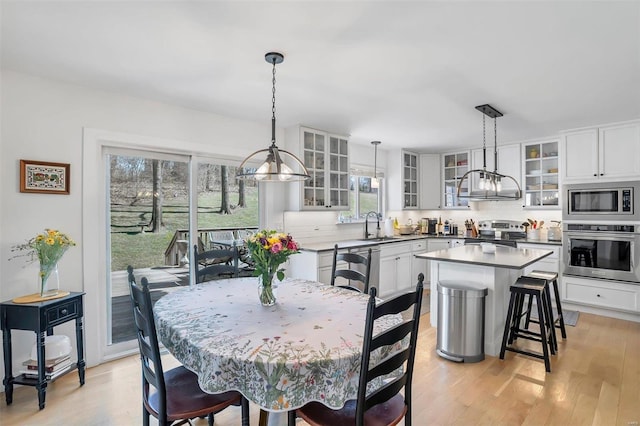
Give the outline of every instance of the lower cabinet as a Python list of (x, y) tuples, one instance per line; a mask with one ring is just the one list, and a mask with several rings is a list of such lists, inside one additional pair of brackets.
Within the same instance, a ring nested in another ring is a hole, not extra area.
[[(560, 265), (561, 253), (560, 255), (561, 246), (555, 246), (546, 244), (524, 243), (518, 243), (518, 248), (523, 249), (546, 250), (553, 250), (552, 254), (530, 265), (524, 269), (523, 274), (526, 275), (535, 270), (541, 271), (558, 273), (559, 287), (561, 300), (564, 300), (563, 289), (561, 284)], [(551, 292), (552, 298), (554, 298), (553, 292)]]
[(333, 260), (333, 250), (329, 251), (316, 252), (310, 251), (302, 251), (294, 256), (290, 257), (286, 265), (286, 276), (317, 281), (327, 284), (331, 284), (331, 276)]
[(417, 254), (423, 253), (427, 251), (427, 239), (422, 239), (420, 240), (416, 240), (412, 242), (411, 253), (411, 288), (413, 289), (417, 283), (419, 273), (423, 273), (425, 277), (425, 282), (429, 282), (428, 273), (428, 267), (429, 261), (425, 259), (420, 259), (415, 257), (416, 253)]
[(562, 282), (565, 300), (576, 303), (621, 311), (633, 312), (635, 313), (640, 312), (640, 286), (621, 282), (605, 280), (595, 280), (584, 278), (569, 276), (564, 276)]
[(378, 291), (379, 296), (383, 298), (408, 289), (412, 287), (411, 266), (412, 250), (411, 242), (405, 242), (401, 243), (393, 243), (380, 245), (380, 279)]
[[(450, 239), (440, 239), (432, 238), (427, 240), (427, 252), (430, 252), (450, 248)], [(425, 283), (425, 288), (429, 287), (428, 283), (431, 281), (430, 272), (431, 261), (426, 260), (426, 264)]]

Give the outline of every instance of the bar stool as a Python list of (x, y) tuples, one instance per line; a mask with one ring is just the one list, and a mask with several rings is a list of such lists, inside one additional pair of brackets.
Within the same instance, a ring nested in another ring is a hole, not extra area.
[[(499, 358), (504, 359), (505, 351), (512, 351), (544, 360), (546, 372), (551, 372), (549, 352), (555, 354), (554, 340), (546, 333), (552, 334), (554, 329), (549, 305), (547, 289), (547, 281), (544, 279), (521, 276), (510, 288), (511, 293)], [(520, 327), (521, 318), (528, 313), (522, 311), (526, 295), (530, 299), (535, 298), (539, 317), (542, 321), (540, 325), (540, 332), (536, 333)], [(518, 338), (522, 338), (542, 343), (542, 354), (518, 348), (510, 345)]]
[[(563, 313), (561, 303), (558, 285), (558, 273), (552, 272), (534, 270), (528, 276), (536, 278), (545, 279), (549, 288), (552, 283), (554, 294), (557, 314), (554, 318), (554, 326), (560, 329), (563, 340), (567, 338)], [(531, 298), (529, 301), (527, 315), (525, 323), (525, 328), (528, 328), (530, 322), (538, 323), (538, 320), (530, 318), (532, 303)]]

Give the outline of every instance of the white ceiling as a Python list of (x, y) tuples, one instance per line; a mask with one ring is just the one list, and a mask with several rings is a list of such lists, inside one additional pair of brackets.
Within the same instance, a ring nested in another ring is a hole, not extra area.
[(482, 143), (482, 114), (473, 108), (487, 102), (505, 114), (498, 122), (498, 144), (554, 135), (560, 130), (640, 118), (640, 1), (471, 2), (383, 1), (282, 2), (210, 1), (191, 2), (97, 1), (1, 1), (1, 67), (32, 74), (235, 117), (268, 123), (271, 116), (271, 66), (264, 61), (264, 53), (275, 50), (285, 54), (285, 62), (277, 66), (276, 114), (279, 128), (299, 124), (350, 135), (354, 142), (366, 144), (375, 139), (383, 141), (381, 148), (408, 147), (427, 153)]

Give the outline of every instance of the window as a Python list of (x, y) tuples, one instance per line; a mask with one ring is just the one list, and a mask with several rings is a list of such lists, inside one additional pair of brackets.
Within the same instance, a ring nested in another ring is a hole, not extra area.
[(372, 187), (372, 177), (366, 175), (360, 171), (359, 174), (352, 171), (350, 178), (350, 203), (351, 209), (345, 213), (346, 220), (361, 220), (365, 218), (366, 213), (372, 211), (380, 213), (383, 218), (384, 216), (383, 205), (382, 201), (383, 197), (384, 179), (378, 177), (379, 187), (377, 188)]

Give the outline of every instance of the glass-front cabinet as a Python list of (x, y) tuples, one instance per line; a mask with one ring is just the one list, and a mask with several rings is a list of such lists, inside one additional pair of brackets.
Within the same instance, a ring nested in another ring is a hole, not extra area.
[(407, 209), (418, 208), (418, 155), (410, 152), (403, 151), (402, 155), (403, 159), (403, 208)]
[[(442, 154), (442, 161), (444, 197), (443, 202), (444, 208), (455, 208), (462, 207), (466, 208), (469, 204), (469, 200), (465, 198), (458, 198), (457, 193), (457, 188), (463, 175), (469, 170), (469, 151), (446, 154)], [(469, 181), (467, 178), (461, 188), (461, 194), (469, 195)]]
[(559, 148), (557, 140), (545, 142), (528, 143), (522, 144), (524, 163), (523, 167), (524, 179), (524, 186), (523, 191), (525, 208), (559, 208)]
[(349, 169), (348, 142), (346, 138), (329, 134), (325, 132), (302, 128), (301, 132), (302, 142), (302, 159), (312, 178), (303, 182), (302, 193), (302, 209), (325, 209), (344, 210), (349, 208)]

